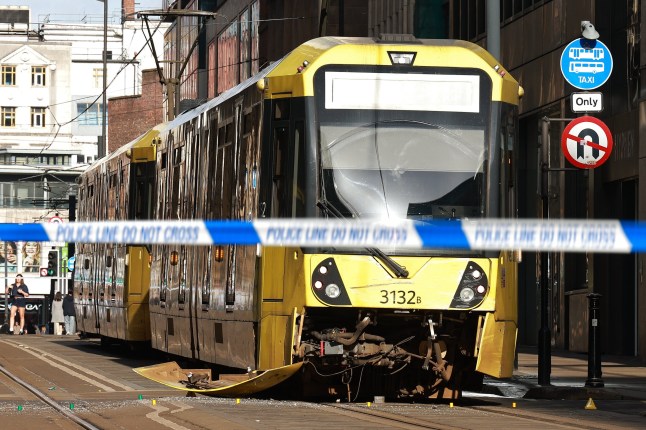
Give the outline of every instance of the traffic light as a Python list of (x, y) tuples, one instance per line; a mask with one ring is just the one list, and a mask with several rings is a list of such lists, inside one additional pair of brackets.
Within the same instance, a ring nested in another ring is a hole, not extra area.
[(58, 276), (59, 258), (59, 250), (49, 250), (47, 258), (47, 276)]

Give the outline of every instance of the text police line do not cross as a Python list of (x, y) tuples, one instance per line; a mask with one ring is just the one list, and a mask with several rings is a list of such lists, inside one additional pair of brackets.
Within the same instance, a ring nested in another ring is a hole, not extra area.
[(358, 220), (354, 221), (315, 219), (263, 219), (251, 222), (235, 221), (163, 221), (79, 222), (60, 224), (0, 224), (0, 240), (7, 241), (23, 240), (97, 243), (207, 245), (218, 244), (261, 245), (267, 246), (380, 247), (395, 253), (405, 249), (439, 249), (506, 250), (594, 252), (646, 252), (646, 222), (608, 220), (585, 220), (477, 219), (453, 221), (439, 220), (424, 222), (409, 220)]

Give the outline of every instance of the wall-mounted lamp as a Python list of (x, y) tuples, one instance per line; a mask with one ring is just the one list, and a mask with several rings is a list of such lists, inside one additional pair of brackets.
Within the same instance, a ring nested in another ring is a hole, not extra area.
[(596, 30), (593, 24), (589, 21), (581, 21), (581, 25), (582, 35), (585, 39), (595, 40), (599, 38), (599, 34)]

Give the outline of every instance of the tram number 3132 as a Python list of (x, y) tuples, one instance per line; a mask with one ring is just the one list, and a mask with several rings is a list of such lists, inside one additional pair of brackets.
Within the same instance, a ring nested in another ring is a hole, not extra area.
[(380, 304), (390, 304), (388, 303), (396, 304), (421, 304), (421, 296), (416, 295), (415, 291), (409, 290), (410, 291), (398, 290), (380, 290), (381, 296)]

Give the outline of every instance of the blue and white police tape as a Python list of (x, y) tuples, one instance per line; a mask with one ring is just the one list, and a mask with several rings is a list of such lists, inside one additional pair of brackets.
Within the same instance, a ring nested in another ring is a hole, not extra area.
[(576, 220), (484, 219), (455, 221), (371, 220), (281, 219), (262, 219), (250, 222), (234, 221), (128, 221), (31, 224), (0, 224), (0, 241), (43, 241), (89, 243), (167, 244), (197, 245), (224, 244), (350, 248), (348, 247), (374, 247), (408, 249), (432, 248), (474, 250), (510, 250), (626, 253), (646, 251), (646, 223), (611, 220)]

